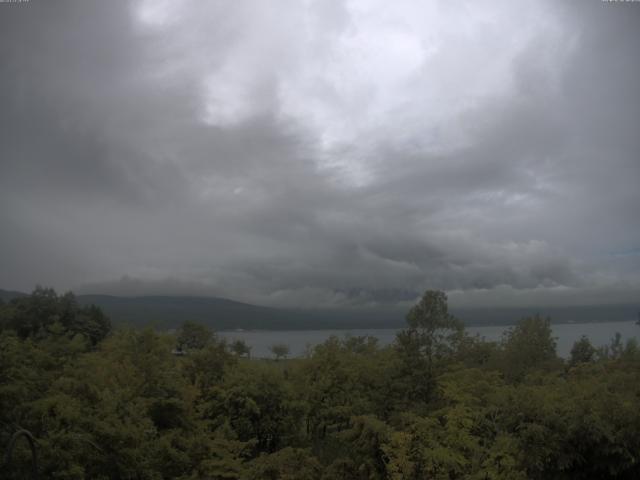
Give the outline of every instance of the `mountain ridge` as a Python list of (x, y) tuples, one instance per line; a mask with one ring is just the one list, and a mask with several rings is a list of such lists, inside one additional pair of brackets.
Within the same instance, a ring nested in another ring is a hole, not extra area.
[[(75, 296), (81, 305), (97, 305), (109, 316), (115, 325), (148, 326), (163, 329), (175, 328), (187, 320), (202, 323), (216, 330), (305, 330), (383, 328), (401, 328), (405, 326), (406, 309), (395, 307), (373, 307), (330, 309), (305, 309), (281, 308), (255, 305), (226, 298), (176, 295), (120, 296), (104, 294), (83, 294)], [(451, 312), (469, 326), (498, 325), (510, 325), (527, 316), (538, 314), (551, 317), (552, 323), (586, 323), (636, 320), (639, 309), (637, 305), (623, 304), (620, 305), (505, 307), (450, 308)], [(23, 292), (0, 290), (0, 298), (5, 301), (29, 295)]]

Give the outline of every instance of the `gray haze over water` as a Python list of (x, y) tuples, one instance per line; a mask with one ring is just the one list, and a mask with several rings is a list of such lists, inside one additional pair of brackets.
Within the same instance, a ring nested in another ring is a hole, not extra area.
[(445, 289), (456, 306), (633, 303), (640, 299), (640, 95), (640, 4), (594, 0), (520, 2), (336, 0), (265, 2), (248, 1), (33, 1), (0, 5), (0, 288), (29, 291), (38, 283), (85, 293), (211, 295), (263, 305), (324, 308), (366, 305), (410, 305), (425, 288)]
[[(284, 344), (289, 346), (292, 357), (299, 357), (305, 355), (309, 349), (325, 341), (332, 336), (343, 338), (347, 336), (371, 336), (377, 338), (380, 345), (390, 345), (395, 339), (398, 329), (358, 329), (356, 330), (321, 330), (299, 331), (229, 331), (217, 332), (218, 336), (229, 341), (238, 340), (243, 340), (252, 348), (251, 355), (258, 358), (274, 358), (270, 348), (273, 344)], [(634, 322), (607, 322), (605, 323), (566, 324), (552, 324), (552, 333), (556, 340), (556, 350), (558, 355), (565, 358), (569, 356), (572, 346), (582, 335), (586, 335), (594, 346), (598, 347), (609, 344), (616, 332), (620, 333), (624, 342), (635, 337), (640, 342), (640, 327)], [(484, 326), (480, 327), (466, 327), (467, 332), (472, 335), (478, 335), (489, 341), (499, 341), (509, 326)]]

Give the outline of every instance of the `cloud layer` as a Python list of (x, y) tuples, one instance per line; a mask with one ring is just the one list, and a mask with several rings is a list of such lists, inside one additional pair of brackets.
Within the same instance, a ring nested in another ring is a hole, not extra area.
[(32, 2), (0, 5), (0, 203), (0, 287), (29, 289), (36, 283), (114, 293), (186, 293), (224, 296), (271, 305), (322, 306), (409, 302), (425, 288), (445, 288), (459, 305), (638, 301), (640, 290), (640, 135), (639, 5), (598, 2), (537, 2), (526, 6), (507, 1), (473, 2), (291, 1), (277, 4), (250, 1)]

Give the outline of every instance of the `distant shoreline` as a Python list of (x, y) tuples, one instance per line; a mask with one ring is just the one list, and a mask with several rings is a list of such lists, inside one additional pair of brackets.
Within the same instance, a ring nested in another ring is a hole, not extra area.
[[(284, 329), (274, 328), (248, 329), (221, 329), (215, 331), (218, 333), (223, 333), (227, 334), (238, 333), (282, 332), (308, 332), (341, 331), (364, 330), (401, 330), (408, 327), (404, 326), (353, 326), (325, 328), (288, 328)], [(620, 323), (634, 323), (636, 320), (605, 320), (601, 321), (595, 320), (582, 322), (566, 321), (553, 321), (552, 318), (551, 325), (586, 325), (597, 324)], [(500, 327), (511, 327), (516, 325), (517, 321), (512, 323), (464, 324), (464, 328)]]

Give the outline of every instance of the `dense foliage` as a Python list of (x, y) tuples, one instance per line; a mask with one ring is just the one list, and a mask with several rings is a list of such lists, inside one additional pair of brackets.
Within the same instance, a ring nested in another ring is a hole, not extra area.
[[(634, 341), (624, 344), (616, 337), (607, 348), (595, 349), (585, 337), (578, 341), (567, 360), (558, 359), (548, 320), (538, 317), (524, 319), (495, 344), (466, 334), (462, 325), (448, 313), (446, 296), (441, 292), (428, 292), (408, 314), (408, 329), (400, 332), (394, 345), (382, 348), (373, 337), (332, 338), (311, 350), (306, 358), (272, 361), (249, 358), (249, 349), (243, 344), (228, 346), (205, 328), (189, 322), (173, 334), (144, 330), (110, 330), (110, 324), (98, 308), (78, 307), (71, 294), (57, 296), (52, 290), (38, 289), (31, 296), (0, 305), (0, 446), (5, 447), (14, 431), (27, 428), (37, 440), (41, 477), (63, 479), (356, 479), (547, 479), (640, 478), (640, 350)], [(26, 443), (17, 446), (11, 466), (5, 466), (1, 478), (19, 478), (29, 463)]]

